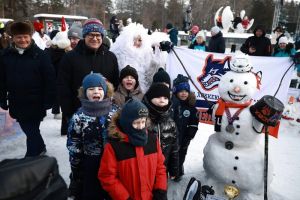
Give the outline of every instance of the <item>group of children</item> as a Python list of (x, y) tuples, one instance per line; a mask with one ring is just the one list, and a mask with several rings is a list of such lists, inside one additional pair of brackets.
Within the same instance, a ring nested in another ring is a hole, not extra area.
[(198, 118), (195, 106), (195, 94), (191, 92), (187, 77), (179, 74), (173, 83), (173, 94), (171, 94), (171, 79), (165, 70), (161, 69), (153, 76), (153, 83), (144, 95), (139, 86), (138, 74), (134, 68), (127, 66), (120, 71), (120, 84), (115, 93), (111, 84), (100, 74), (89, 74), (82, 80), (82, 86), (78, 91), (81, 107), (73, 116), (69, 124), (67, 146), (70, 157), (71, 172), (70, 177), (69, 196), (76, 200), (111, 199), (133, 199), (147, 199), (162, 200), (167, 199), (167, 182), (168, 176), (171, 180), (180, 181), (184, 173), (183, 165), (189, 144), (198, 130)]

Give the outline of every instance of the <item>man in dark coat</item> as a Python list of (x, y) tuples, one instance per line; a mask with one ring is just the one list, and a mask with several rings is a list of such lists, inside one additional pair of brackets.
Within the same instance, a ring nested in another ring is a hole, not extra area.
[(241, 47), (241, 49), (240, 49), (243, 53), (254, 56), (271, 56), (272, 51), (271, 48), (271, 43), (269, 38), (265, 37), (266, 32), (262, 26), (257, 26), (254, 30), (254, 36), (249, 37)]
[(101, 22), (97, 19), (88, 19), (83, 25), (83, 38), (73, 50), (65, 54), (60, 63), (58, 78), (58, 94), (63, 115), (62, 120), (64, 121), (62, 127), (62, 134), (67, 132), (67, 122), (81, 105), (79, 100), (77, 91), (81, 85), (83, 78), (88, 74), (92, 72), (95, 73), (100, 73), (117, 88), (119, 81), (119, 70), (116, 56), (111, 52), (108, 49), (102, 42), (104, 35), (104, 28)]
[(50, 58), (47, 53), (38, 48), (32, 39), (33, 28), (30, 22), (15, 22), (10, 26), (13, 42), (12, 46), (4, 50), (3, 54), (0, 59), (0, 107), (6, 110), (9, 109), (10, 115), (18, 121), (23, 131), (27, 137), (27, 151), (25, 156), (36, 156), (46, 153), (46, 148), (43, 139), (40, 133), (39, 127), (41, 122), (46, 115), (46, 110), (52, 108), (52, 103), (55, 97), (55, 73)]
[(211, 38), (209, 42), (208, 48), (208, 52), (223, 53), (225, 53), (225, 41), (223, 37), (223, 35), (219, 27), (215, 26), (211, 29)]

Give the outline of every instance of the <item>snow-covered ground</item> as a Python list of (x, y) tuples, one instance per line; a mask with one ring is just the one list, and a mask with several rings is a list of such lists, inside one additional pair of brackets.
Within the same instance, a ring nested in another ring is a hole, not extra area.
[[(300, 189), (300, 123), (294, 123), (292, 126), (288, 121), (282, 120), (279, 136), (280, 139), (270, 138), (269, 149), (269, 155), (272, 159), (274, 167), (273, 177), (273, 181), (271, 185), (271, 196), (276, 196), (272, 199), (294, 200), (299, 199)], [(203, 157), (203, 149), (209, 137), (213, 132), (213, 126), (204, 124), (200, 124), (198, 133), (192, 142), (189, 148), (187, 158), (185, 164), (185, 174), (179, 183), (169, 181), (168, 190), (168, 199), (175, 200), (183, 199), (182, 198), (190, 178), (194, 176), (200, 180), (203, 180), (204, 172), (202, 159)], [(54, 120), (52, 114), (48, 113), (48, 115), (42, 123), (41, 126), (41, 131), (47, 146), (47, 155), (57, 157), (60, 172), (68, 185), (70, 168), (68, 160), (68, 153), (66, 147), (66, 136), (60, 136), (60, 120)], [(17, 136), (1, 139), (0, 144), (0, 160), (8, 158), (23, 158), (25, 151), (25, 136), (22, 134), (18, 134)]]

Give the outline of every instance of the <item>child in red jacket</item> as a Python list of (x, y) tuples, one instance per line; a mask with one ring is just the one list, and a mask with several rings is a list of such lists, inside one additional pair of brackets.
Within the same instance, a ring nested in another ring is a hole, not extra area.
[(113, 117), (109, 129), (109, 135), (111, 138), (105, 147), (98, 174), (98, 177), (104, 190), (108, 192), (112, 199), (117, 200), (167, 200), (167, 182), (166, 169), (164, 165), (164, 158), (159, 144), (157, 138), (154, 134), (147, 133), (146, 128), (146, 121), (148, 114), (148, 110), (146, 106), (138, 100), (132, 99), (126, 103), (121, 111)]

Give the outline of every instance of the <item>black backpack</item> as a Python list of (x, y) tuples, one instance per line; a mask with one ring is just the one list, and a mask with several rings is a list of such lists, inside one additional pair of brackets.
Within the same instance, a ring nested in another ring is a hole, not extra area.
[(206, 199), (206, 196), (209, 195), (214, 195), (215, 192), (214, 191), (212, 188), (212, 186), (204, 185), (202, 185), (200, 181), (193, 177), (192, 177), (189, 182), (186, 189), (183, 199), (184, 200), (202, 200)]
[(201, 182), (193, 177), (192, 177), (189, 182), (186, 189), (183, 199), (184, 200), (202, 200), (201, 195)]
[(54, 157), (39, 156), (37, 157), (31, 157), (20, 159), (7, 159), (0, 162), (0, 183), (1, 187), (0, 192), (0, 200), (67, 200), (67, 187), (65, 182), (59, 174), (58, 168), (57, 161)]

